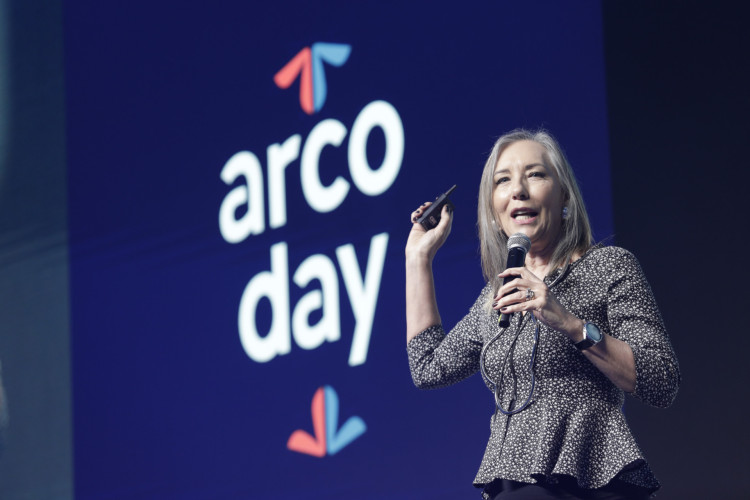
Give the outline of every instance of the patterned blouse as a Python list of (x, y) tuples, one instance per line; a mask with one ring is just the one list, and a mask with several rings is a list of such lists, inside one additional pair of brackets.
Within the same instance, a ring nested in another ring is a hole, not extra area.
[[(415, 384), (422, 389), (445, 387), (464, 379), (480, 370), (480, 356), (483, 346), (496, 335), (501, 334), (486, 350), (484, 366), (487, 386), (496, 393), (497, 401), (505, 410), (521, 407), (533, 389), (529, 405), (518, 413), (508, 416), (496, 410), (491, 419), (491, 433), (474, 485), (480, 488), (498, 478), (535, 484), (540, 479), (555, 483), (555, 475), (573, 476), (582, 488), (602, 487), (614, 478), (655, 491), (659, 485), (629, 429), (623, 413), (624, 394), (579, 352), (567, 336), (546, 326), (529, 315), (514, 314), (509, 327), (501, 332), (496, 311), (487, 312), (485, 305), (493, 290), (487, 285), (465, 317), (446, 335), (441, 325), (429, 327), (411, 340), (407, 347), (411, 372)], [(603, 332), (628, 343), (633, 351), (636, 370), (636, 387), (632, 395), (653, 406), (666, 408), (674, 400), (680, 380), (679, 367), (650, 287), (636, 258), (622, 247), (593, 247), (566, 269), (554, 272), (544, 280), (562, 305), (578, 318), (596, 324)], [(535, 330), (539, 327), (535, 361), (530, 369)]]

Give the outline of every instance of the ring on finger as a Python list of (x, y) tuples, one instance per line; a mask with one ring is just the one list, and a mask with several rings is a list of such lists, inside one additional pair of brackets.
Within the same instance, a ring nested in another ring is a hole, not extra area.
[(535, 292), (530, 288), (527, 289), (526, 297), (526, 301), (529, 301), (533, 299), (535, 295)]

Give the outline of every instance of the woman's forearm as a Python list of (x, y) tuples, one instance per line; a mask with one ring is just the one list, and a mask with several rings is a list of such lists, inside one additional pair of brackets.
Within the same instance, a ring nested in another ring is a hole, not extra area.
[(613, 383), (619, 388), (628, 393), (634, 392), (636, 385), (636, 376), (635, 363), (633, 353), (629, 345), (625, 342), (605, 334), (600, 342), (590, 348), (583, 351), (584, 355)]
[(406, 260), (406, 309), (407, 331), (407, 343), (418, 334), (429, 327), (441, 323), (437, 305), (432, 268), (432, 259), (424, 255), (414, 256), (407, 255)]
[[(631, 347), (625, 342), (609, 335), (604, 334), (600, 342), (582, 351), (583, 355), (616, 386), (626, 392), (631, 393), (635, 390), (636, 380), (636, 374), (634, 356)], [(575, 317), (572, 321), (568, 322), (568, 326), (564, 331), (574, 343), (584, 340), (583, 332), (584, 322)]]
[(427, 328), (441, 323), (437, 306), (432, 267), (432, 261), (437, 251), (444, 243), (451, 231), (452, 217), (451, 211), (447, 205), (442, 207), (441, 218), (436, 227), (427, 231), (417, 222), (418, 218), (431, 203), (427, 202), (412, 213), (412, 226), (405, 250), (406, 276), (406, 305), (407, 327), (407, 343), (421, 332)]

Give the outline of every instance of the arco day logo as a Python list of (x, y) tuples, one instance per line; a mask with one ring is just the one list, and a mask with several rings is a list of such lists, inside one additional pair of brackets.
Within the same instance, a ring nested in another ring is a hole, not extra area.
[[(389, 102), (377, 99), (363, 106), (349, 127), (331, 116), (315, 124), (306, 134), (296, 133), (268, 146), (265, 168), (257, 155), (246, 148), (229, 157), (219, 174), (228, 190), (218, 209), (219, 232), (226, 242), (234, 245), (272, 229), (282, 239), (287, 221), (286, 177), (297, 170), (305, 202), (310, 209), (321, 214), (333, 212), (340, 207), (353, 187), (367, 197), (379, 197), (392, 186), (400, 171), (404, 156), (404, 128), (398, 112)], [(237, 312), (237, 326), (242, 348), (254, 363), (267, 363), (292, 352), (293, 344), (305, 351), (312, 351), (326, 343), (342, 341), (346, 334), (351, 343), (348, 365), (354, 367), (364, 364), (367, 359), (389, 239), (387, 231), (370, 237), (369, 249), (356, 248), (353, 241), (335, 245), (335, 259), (326, 253), (315, 253), (304, 258), (295, 269), (290, 268), (288, 242), (281, 239), (269, 246), (269, 262), (251, 276), (240, 297)], [(312, 434), (302, 428), (293, 431), (287, 441), (287, 450), (317, 457), (335, 455), (367, 431), (367, 426), (360, 416), (351, 416), (339, 427), (339, 398), (332, 386), (323, 386), (316, 390), (311, 403)], [(273, 79), (278, 88), (287, 89), (299, 78), (301, 108), (310, 115), (322, 110), (327, 96), (325, 65), (342, 66), (349, 58), (352, 46), (345, 44), (316, 43), (302, 49), (274, 75)], [(326, 147), (340, 147), (346, 150), (347, 177), (343, 172), (330, 183), (324, 183), (320, 175), (321, 153)], [(379, 165), (372, 165), (367, 155), (368, 138), (374, 129), (380, 129), (385, 137), (385, 154)], [(255, 318), (259, 305), (263, 299), (270, 301), (272, 319), (267, 331), (260, 331)], [(354, 318), (353, 329), (342, 332), (340, 309), (349, 306)], [(308, 291), (294, 303), (289, 289), (294, 286), (304, 289), (314, 279), (319, 286)], [(321, 311), (314, 324), (310, 324), (312, 312)], [(340, 291), (339, 280), (343, 280), (344, 289)]]

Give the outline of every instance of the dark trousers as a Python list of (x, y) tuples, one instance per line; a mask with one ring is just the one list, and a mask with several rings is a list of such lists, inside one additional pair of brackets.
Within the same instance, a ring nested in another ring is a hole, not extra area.
[(593, 489), (580, 488), (574, 478), (562, 477), (557, 484), (540, 482), (532, 484), (505, 480), (496, 480), (489, 484), (485, 489), (491, 500), (542, 500), (546, 499), (569, 500), (646, 500), (651, 496), (646, 489), (627, 483), (615, 480), (601, 488)]

